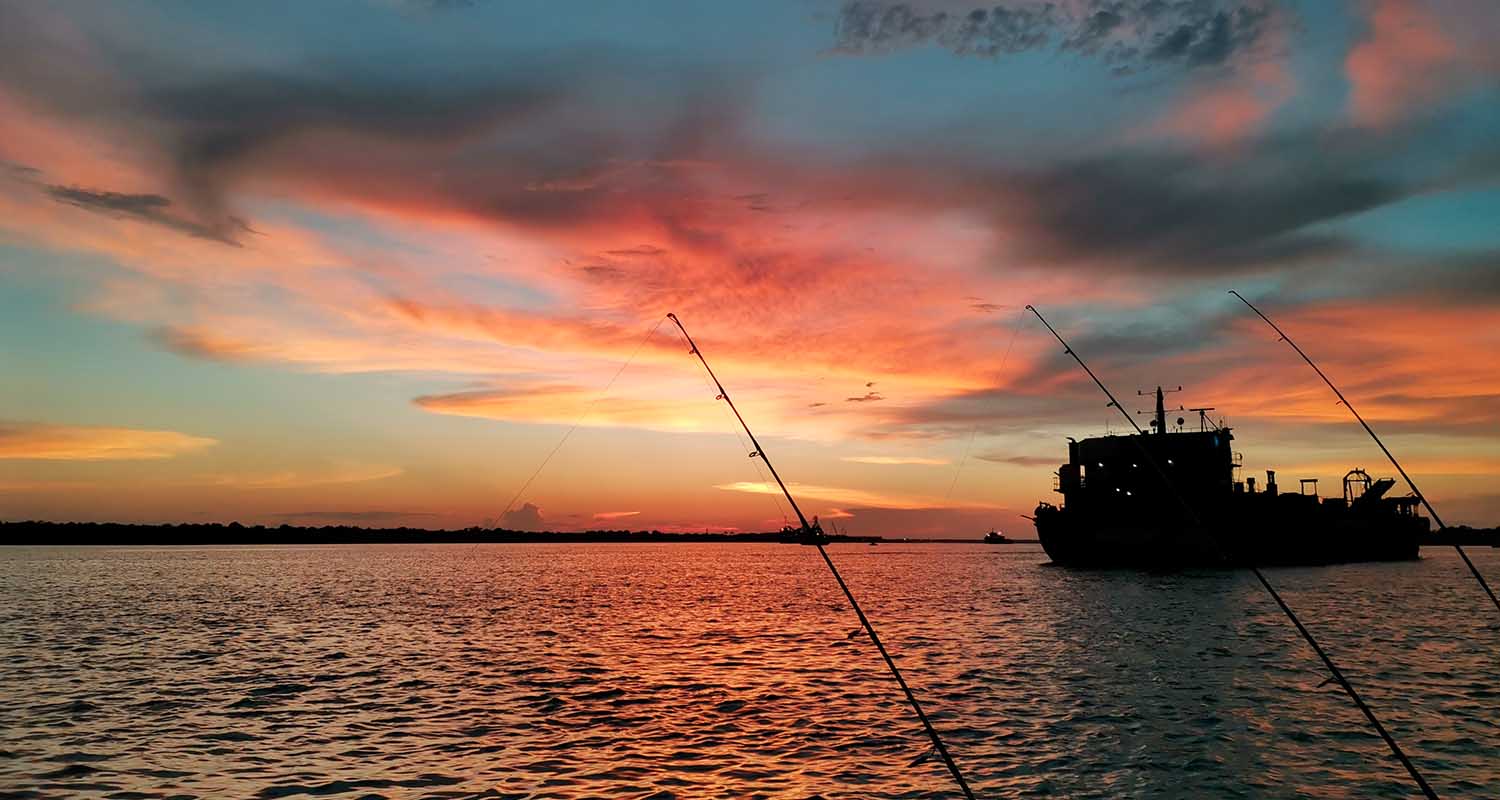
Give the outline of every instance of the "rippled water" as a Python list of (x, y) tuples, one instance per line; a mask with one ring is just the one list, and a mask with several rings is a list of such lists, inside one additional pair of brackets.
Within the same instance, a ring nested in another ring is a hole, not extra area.
[[(777, 797), (918, 798), (954, 793), (941, 761), (927, 759), (924, 736), (814, 550), (782, 545), (634, 544), (173, 549), (6, 548), (0, 551), (0, 731), (0, 794), (39, 797)], [(1404, 797), (1412, 794), (1405, 775), (1302, 643), (1248, 574), (1206, 571), (1161, 576), (1055, 569), (1034, 546), (891, 545), (829, 548), (981, 796), (1150, 797)], [(1421, 562), (1280, 570), (1269, 572), (1444, 797), (1500, 797), (1500, 621), (1450, 550), (1432, 549)], [(1475, 558), (1492, 578), (1500, 578), (1500, 550), (1476, 549)]]

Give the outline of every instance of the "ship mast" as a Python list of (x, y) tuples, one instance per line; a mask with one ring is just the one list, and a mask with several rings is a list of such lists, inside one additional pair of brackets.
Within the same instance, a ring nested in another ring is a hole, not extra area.
[(749, 454), (752, 458), (758, 457), (765, 463), (801, 523), (800, 544), (815, 546), (855, 612), (861, 624), (879, 652), (932, 741), (936, 751), (945, 763), (950, 773), (968, 800), (976, 800), (974, 795), (938, 733), (910, 688), (870, 622), (824, 548), (827, 538), (816, 521), (810, 525), (754, 435), (700, 350), (674, 312), (666, 315), (673, 321), (689, 344), (691, 354), (696, 355), (719, 391), (717, 398), (727, 403), (749, 438), (755, 450)]
[[(1334, 678), (1385, 742), (1427, 799), (1438, 800), (1436, 794), (1344, 675), (1257, 566), (1250, 562), (1249, 569), (1311, 647)], [(1222, 554), (1229, 555), (1223, 545), (1202, 522), (1199, 516), (1150, 453), (1142, 437), (1130, 437), (1136, 444), (1143, 458), (1158, 474), (1180, 503), (1197, 528)], [(1110, 400), (1110, 404), (1123, 414), (1139, 435), (1144, 433), (1129, 413), (1121, 407), (1111, 392), (1032, 304), (1025, 308), (1031, 311), (1064, 347), (1066, 353), (1076, 361)]]
[[(1395, 457), (1375, 432), (1331, 380), (1289, 336), (1253, 304), (1235, 290), (1228, 291), (1240, 300), (1273, 329), (1316, 373), (1334, 393), (1341, 404), (1350, 412), (1379, 447), (1407, 484), (1412, 492), (1425, 508), (1440, 530), (1446, 527), (1433, 507)], [(1500, 611), (1500, 600), (1460, 544), (1455, 542), (1453, 546), (1494, 605)]]

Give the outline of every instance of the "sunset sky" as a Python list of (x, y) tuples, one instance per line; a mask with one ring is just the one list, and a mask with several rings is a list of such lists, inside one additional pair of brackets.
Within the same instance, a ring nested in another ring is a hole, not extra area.
[(1125, 425), (1023, 305), (1035, 304), (1119, 394), (1182, 384), (1172, 403), (1212, 407), (1234, 427), (1248, 475), (1321, 478), (1325, 495), (1351, 466), (1391, 474), (1380, 453), (1304, 363), (1226, 291), (1237, 288), (1295, 336), (1377, 428), (1449, 523), (1500, 524), (1500, 17), (1490, 0), (1372, 1), (1154, 0), (556, 3), (369, 0), (289, 3), (0, 3), (0, 519), (464, 526), (495, 520), (575, 420), (583, 423), (516, 502), (506, 524), (545, 528), (777, 529), (785, 512), (666, 313), (682, 318), (807, 510), (859, 533), (978, 536), (992, 526), (1029, 536), (1026, 515), (1050, 490), (1067, 441)]

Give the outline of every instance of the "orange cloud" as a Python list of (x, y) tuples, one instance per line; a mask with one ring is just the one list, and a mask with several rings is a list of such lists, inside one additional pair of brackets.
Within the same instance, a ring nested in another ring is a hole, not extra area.
[(640, 515), (641, 511), (613, 511), (611, 512), (597, 512), (592, 515), (592, 519), (604, 521), (620, 519), (632, 517)]
[(315, 470), (285, 470), (256, 473), (230, 473), (208, 474), (194, 479), (188, 484), (253, 490), (283, 490), (377, 481), (402, 475), (405, 471), (398, 467), (373, 464), (358, 464), (346, 463)]
[[(1400, 302), (1334, 302), (1282, 312), (1265, 308), (1336, 382), (1363, 416), (1372, 421), (1425, 423), (1440, 431), (1445, 426), (1484, 425), (1494, 421), (1496, 398), (1500, 398), (1500, 363), (1492, 355), (1500, 349), (1500, 309), (1479, 305), (1437, 304), (1412, 300)], [(1221, 366), (1202, 390), (1209, 397), (1233, 397), (1239, 410), (1234, 415), (1290, 421), (1348, 421), (1348, 413), (1311, 370), (1258, 319), (1241, 319), (1236, 323), (1239, 351), (1212, 356)]]
[(216, 444), (217, 440), (170, 431), (131, 429), (127, 428), (19, 423), (0, 423), (0, 459), (83, 461), (142, 460), (166, 459), (194, 452)]
[(664, 389), (659, 397), (601, 396), (599, 391), (564, 385), (542, 385), (519, 388), (475, 391), (418, 397), (413, 401), (417, 406), (431, 412), (518, 422), (567, 425), (577, 422), (585, 426), (616, 426), (667, 431), (726, 431), (723, 417), (700, 389), (676, 400)]

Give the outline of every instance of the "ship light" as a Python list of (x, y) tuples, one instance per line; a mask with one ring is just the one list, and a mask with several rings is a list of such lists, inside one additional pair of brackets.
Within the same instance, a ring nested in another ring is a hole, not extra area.
[(1173, 463), (1172, 459), (1167, 459), (1166, 463), (1169, 465), (1173, 464)]

